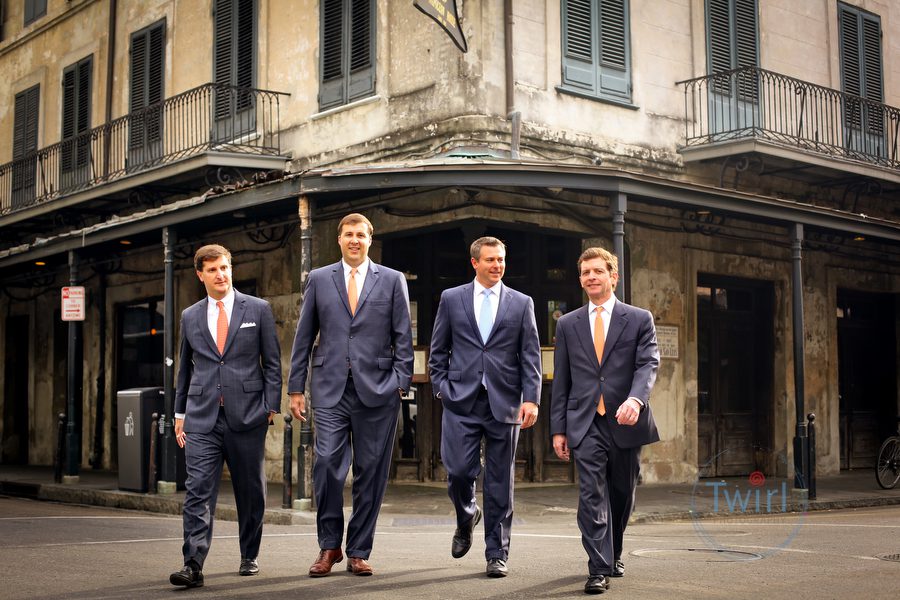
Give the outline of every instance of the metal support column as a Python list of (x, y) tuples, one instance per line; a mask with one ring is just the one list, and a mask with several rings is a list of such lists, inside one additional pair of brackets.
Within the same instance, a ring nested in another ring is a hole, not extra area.
[(795, 488), (799, 490), (806, 490), (809, 472), (808, 457), (808, 436), (805, 410), (804, 369), (804, 338), (803, 287), (801, 264), (804, 233), (802, 224), (794, 224), (791, 231), (792, 265), (792, 309), (794, 374), (796, 429), (793, 447), (794, 452)]
[(616, 256), (618, 261), (619, 277), (618, 283), (615, 291), (617, 298), (621, 301), (625, 301), (626, 297), (626, 288), (628, 284), (628, 275), (625, 271), (625, 255), (624, 232), (625, 215), (627, 211), (627, 196), (623, 193), (617, 193), (612, 200), (612, 218), (613, 228), (612, 232), (613, 242), (613, 252)]
[(164, 376), (163, 384), (164, 398), (163, 436), (161, 442), (161, 467), (159, 487), (160, 493), (172, 493), (176, 491), (177, 483), (177, 449), (174, 431), (174, 389), (175, 373), (174, 358), (175, 354), (174, 323), (175, 318), (174, 295), (174, 233), (168, 226), (162, 229), (162, 237), (164, 253)]
[[(300, 508), (313, 508), (312, 504), (314, 499), (312, 470), (313, 456), (313, 439), (311, 397), (306, 395), (306, 421), (300, 421), (300, 436), (298, 452), (298, 466), (297, 498), (300, 503)], [(312, 230), (310, 204), (307, 195), (301, 195), (298, 200), (298, 208), (300, 223), (300, 271), (301, 305), (304, 300), (303, 296), (311, 269), (311, 256)]]
[[(65, 466), (64, 474), (67, 482), (76, 483), (79, 475), (80, 453), (80, 424), (77, 420), (77, 409), (83, 401), (82, 393), (83, 387), (82, 381), (83, 367), (80, 349), (81, 339), (81, 321), (68, 321), (67, 369), (67, 412)], [(78, 259), (74, 250), (70, 250), (68, 254), (68, 260), (70, 271), (69, 286), (78, 286)]]

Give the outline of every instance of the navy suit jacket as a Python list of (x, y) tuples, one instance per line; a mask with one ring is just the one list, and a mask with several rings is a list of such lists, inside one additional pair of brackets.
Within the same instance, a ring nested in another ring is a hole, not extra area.
[(282, 382), (280, 349), (272, 310), (267, 301), (234, 290), (235, 298), (224, 353), (220, 355), (209, 329), (207, 315), (208, 301), (207, 296), (182, 312), (180, 353), (175, 398), (175, 412), (185, 414), (184, 427), (185, 432), (209, 433), (216, 423), (221, 397), (229, 427), (237, 432), (266, 424), (270, 411), (279, 412), (281, 407)]
[[(360, 401), (366, 406), (375, 407), (399, 401), (398, 389), (409, 390), (414, 361), (407, 284), (402, 273), (370, 261), (363, 287), (358, 299), (356, 314), (351, 316), (342, 261), (311, 271), (305, 290), (292, 351), (288, 393), (304, 393), (307, 377), (311, 377), (311, 403), (317, 407), (334, 407), (340, 400), (347, 383), (348, 371), (352, 368), (354, 385)], [(318, 334), (318, 345), (313, 345)]]
[[(655, 329), (652, 316), (648, 311), (617, 301), (613, 309), (604, 347), (602, 362), (598, 364), (591, 334), (589, 304), (562, 316), (557, 323), (554, 359), (554, 376), (551, 395), (551, 434), (566, 434), (569, 447), (578, 447), (592, 422), (602, 392), (606, 409), (606, 416), (616, 445), (621, 448), (631, 448), (659, 441), (659, 436), (649, 403), (650, 393), (656, 379), (659, 359)], [(630, 397), (636, 397), (645, 404), (635, 425), (619, 425), (615, 418), (616, 410)]]
[(485, 379), (493, 418), (502, 423), (517, 423), (522, 401), (540, 403), (541, 379), (541, 362), (539, 338), (535, 321), (533, 299), (504, 285), (494, 323), (486, 344), (482, 340), (474, 310), (474, 281), (446, 290), (442, 293), (433, 329), (429, 362), (430, 375), (435, 395), (439, 392), (444, 408), (458, 414), (469, 413)]

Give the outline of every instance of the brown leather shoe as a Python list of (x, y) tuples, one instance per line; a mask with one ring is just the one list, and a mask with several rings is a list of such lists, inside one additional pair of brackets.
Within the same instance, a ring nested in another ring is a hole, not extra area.
[(348, 557), (347, 571), (359, 576), (369, 576), (373, 575), (373, 569), (366, 559), (355, 557)]
[(341, 562), (344, 558), (340, 548), (334, 549), (322, 549), (319, 554), (318, 557), (309, 570), (309, 577), (323, 577), (329, 575), (334, 564)]

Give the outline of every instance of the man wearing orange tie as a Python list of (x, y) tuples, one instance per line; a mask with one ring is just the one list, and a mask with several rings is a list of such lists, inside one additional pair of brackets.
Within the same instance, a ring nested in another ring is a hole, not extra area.
[(578, 261), (580, 283), (589, 298), (588, 304), (561, 317), (557, 324), (551, 404), (551, 432), (555, 453), (565, 461), (574, 456), (579, 476), (580, 493), (577, 520), (588, 559), (589, 576), (584, 589), (585, 593), (598, 594), (608, 590), (610, 576), (620, 577), (625, 573), (621, 558), (623, 534), (634, 505), (634, 491), (639, 476), (640, 446), (658, 441), (659, 436), (649, 405), (650, 392), (655, 382), (659, 360), (653, 316), (647, 311), (618, 301), (613, 293), (618, 280), (617, 258), (604, 249), (593, 247), (584, 251)]

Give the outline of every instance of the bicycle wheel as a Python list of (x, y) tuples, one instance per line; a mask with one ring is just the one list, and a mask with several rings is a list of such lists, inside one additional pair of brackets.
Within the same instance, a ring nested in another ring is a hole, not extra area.
[(882, 445), (878, 455), (876, 470), (876, 478), (879, 485), (884, 489), (890, 489), (894, 488), (900, 478), (900, 437), (895, 436), (887, 439)]

